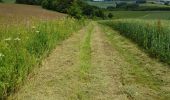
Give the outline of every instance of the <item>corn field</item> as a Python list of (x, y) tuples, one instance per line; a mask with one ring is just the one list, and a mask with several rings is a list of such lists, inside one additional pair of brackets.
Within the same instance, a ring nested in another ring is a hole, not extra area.
[(141, 20), (135, 19), (137, 20), (127, 19), (120, 19), (122, 20), (117, 20), (108, 22), (108, 21), (102, 23), (111, 27), (120, 32), (120, 34), (121, 34), (131, 39), (135, 42), (139, 44), (138, 45), (143, 47), (150, 55), (160, 59), (160, 60), (169, 64), (170, 64), (170, 27), (169, 29), (170, 23), (169, 25), (168, 21), (162, 20), (164, 21), (158, 20)]

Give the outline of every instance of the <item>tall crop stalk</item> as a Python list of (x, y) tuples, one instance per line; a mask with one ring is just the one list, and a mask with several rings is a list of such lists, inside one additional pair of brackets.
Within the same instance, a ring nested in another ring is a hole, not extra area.
[(169, 64), (170, 64), (170, 30), (169, 26), (170, 26), (166, 21), (157, 20), (159, 21), (153, 20), (135, 20), (128, 19), (124, 20), (118, 20), (107, 22), (105, 22), (103, 23), (112, 27), (116, 30), (117, 30), (123, 35), (127, 37), (132, 39), (132, 40), (136, 42), (145, 49), (151, 55), (155, 57), (160, 59), (160, 60)]

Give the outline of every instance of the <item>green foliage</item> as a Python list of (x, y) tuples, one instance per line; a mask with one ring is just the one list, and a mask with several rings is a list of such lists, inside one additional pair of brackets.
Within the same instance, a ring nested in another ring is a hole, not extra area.
[(73, 2), (73, 3), (69, 9), (68, 10), (68, 14), (75, 17), (75, 18), (80, 19), (82, 18), (82, 11), (80, 7), (77, 3), (78, 2)]
[(67, 10), (71, 7), (73, 2), (75, 2), (75, 0), (42, 0), (42, 3), (41, 4), (43, 8), (54, 10), (60, 12), (68, 13), (67, 12)]
[(138, 0), (135, 2), (139, 4), (142, 3), (147, 3), (147, 1), (145, 0)]
[(103, 18), (104, 20), (106, 18), (105, 14), (103, 10), (97, 10), (95, 13), (96, 16), (99, 17)]
[(83, 17), (81, 16), (86, 16), (90, 18), (99, 17), (103, 18), (103, 19), (105, 18), (104, 11), (99, 8), (95, 7), (96, 6), (91, 6), (84, 2), (80, 0), (17, 0), (16, 3), (32, 4), (38, 4), (42, 6), (43, 8), (52, 10), (64, 13), (67, 13), (72, 16), (78, 19), (80, 19)]
[(122, 34), (125, 36), (130, 38), (136, 42), (141, 46), (148, 51), (151, 56), (153, 56), (160, 59), (160, 60), (168, 63), (169, 65), (170, 63), (170, 30), (166, 22), (163, 22), (163, 24), (160, 20), (156, 21), (153, 21), (151, 24), (151, 20), (149, 24), (147, 20), (119, 20), (117, 21), (111, 22), (107, 22), (106, 24), (112, 27), (117, 30)]
[(15, 91), (16, 89), (23, 81), (31, 71), (35, 65), (36, 66), (39, 62), (40, 63), (43, 58), (55, 47), (57, 43), (64, 40), (69, 37), (72, 33), (78, 30), (84, 25), (84, 21), (82, 20), (77, 20), (69, 18), (68, 19), (64, 19), (53, 21), (47, 21), (41, 22), (37, 21), (34, 26), (25, 27), (24, 25), (20, 24), (16, 26), (1, 27), (0, 34), (1, 36), (0, 47), (0, 99), (5, 99), (10, 93)]
[(16, 0), (16, 3), (24, 4), (28, 4), (33, 5), (37, 4), (42, 0)]
[(109, 13), (108, 16), (108, 18), (113, 18), (113, 14), (111, 13)]

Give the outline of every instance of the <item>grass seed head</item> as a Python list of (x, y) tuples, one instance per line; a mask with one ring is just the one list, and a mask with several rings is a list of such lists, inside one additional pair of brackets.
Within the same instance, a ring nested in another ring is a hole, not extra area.
[(13, 39), (16, 41), (20, 41), (21, 39), (17, 37), (18, 38)]
[(13, 39), (10, 37), (3, 40), (7, 41), (11, 41)]
[(0, 53), (0, 58), (4, 57), (5, 55), (2, 53)]

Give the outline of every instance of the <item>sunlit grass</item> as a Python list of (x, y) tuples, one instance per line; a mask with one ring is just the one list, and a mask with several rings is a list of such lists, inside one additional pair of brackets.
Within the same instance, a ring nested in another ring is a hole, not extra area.
[(48, 54), (58, 43), (68, 38), (68, 37), (72, 35), (72, 33), (79, 29), (84, 25), (84, 21), (80, 21), (70, 18), (62, 18), (64, 19), (56, 20), (51, 20), (45, 21), (37, 20), (33, 20), (29, 23), (25, 24), (26, 23), (10, 24), (6, 24), (0, 25), (1, 30), (0, 31), (0, 99), (2, 99), (9, 95), (9, 93), (13, 92), (17, 89), (15, 88), (18, 87), (31, 71), (35, 65), (41, 62), (42, 58)]
[(126, 19), (122, 20), (117, 20), (104, 23), (112, 27), (116, 30), (120, 31), (121, 34), (132, 39), (132, 40), (136, 42), (146, 50), (150, 55), (160, 59), (160, 60), (165, 62), (169, 64), (170, 64), (170, 30), (168, 21), (154, 20), (137, 20), (130, 19)]

